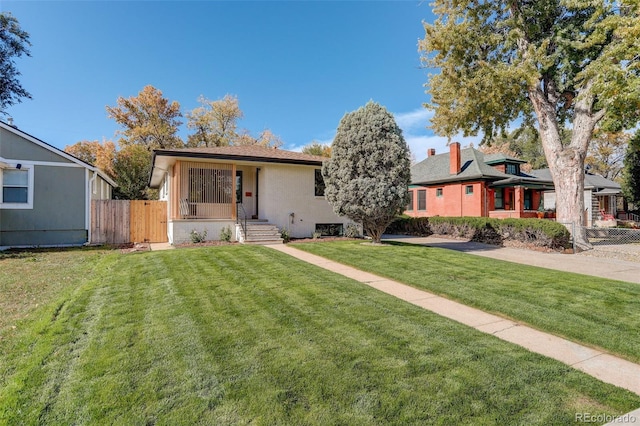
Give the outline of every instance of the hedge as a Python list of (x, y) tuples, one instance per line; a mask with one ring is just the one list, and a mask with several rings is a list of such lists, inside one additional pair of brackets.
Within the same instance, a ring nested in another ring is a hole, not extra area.
[(462, 238), (466, 238), (474, 241), (498, 245), (503, 245), (505, 241), (515, 241), (538, 247), (542, 247), (560, 250), (570, 247), (570, 234), (566, 227), (554, 221), (537, 219), (519, 219), (513, 218), (501, 219), (481, 217), (446, 217), (414, 218), (403, 216), (393, 221), (387, 229), (385, 233), (425, 236), (433, 234), (446, 235)]

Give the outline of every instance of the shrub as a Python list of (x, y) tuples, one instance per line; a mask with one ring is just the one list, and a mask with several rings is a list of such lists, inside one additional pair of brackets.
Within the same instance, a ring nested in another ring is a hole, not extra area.
[(190, 236), (192, 243), (201, 243), (205, 241), (207, 235), (207, 231), (206, 229), (201, 233), (200, 233), (194, 229), (190, 232)]
[(539, 247), (545, 247), (555, 249), (562, 249), (570, 247), (570, 234), (566, 227), (554, 221), (535, 219), (518, 219), (514, 218), (502, 219), (479, 217), (440, 217), (420, 218), (406, 218), (402, 217), (395, 220), (385, 232), (390, 233), (402, 233), (421, 236), (434, 234), (447, 235), (459, 238), (466, 238), (474, 241), (498, 245), (502, 245), (504, 241), (516, 241)]
[(344, 233), (344, 236), (348, 238), (356, 238), (360, 237), (359, 229), (358, 228), (356, 224), (352, 223), (351, 223), (349, 224), (348, 224)]
[(230, 226), (226, 226), (221, 229), (220, 234), (219, 236), (221, 241), (228, 242), (232, 241), (231, 240), (232, 232)]
[(280, 233), (284, 243), (288, 243), (290, 240), (290, 234), (288, 229), (284, 228), (282, 228)]

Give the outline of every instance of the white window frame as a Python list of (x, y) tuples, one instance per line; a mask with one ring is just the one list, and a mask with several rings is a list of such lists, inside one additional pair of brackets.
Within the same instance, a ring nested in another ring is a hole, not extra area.
[(9, 164), (8, 167), (0, 167), (0, 209), (33, 209), (34, 178), (34, 165), (32, 164), (21, 162), (21, 167), (19, 170), (28, 172), (27, 195), (27, 203), (5, 203), (3, 200), (3, 174), (4, 170), (13, 170), (17, 169), (17, 164)]

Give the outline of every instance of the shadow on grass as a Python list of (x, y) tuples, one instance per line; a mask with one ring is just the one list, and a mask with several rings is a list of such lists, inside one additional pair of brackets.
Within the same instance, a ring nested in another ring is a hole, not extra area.
[(405, 246), (428, 247), (441, 248), (463, 252), (492, 251), (503, 247), (501, 246), (471, 241), (456, 240), (444, 241), (426, 241), (424, 237), (418, 237), (407, 235), (386, 235), (382, 238), (384, 243), (389, 244)]
[(65, 252), (75, 252), (106, 251), (119, 249), (119, 246), (115, 245), (100, 245), (96, 246), (85, 246), (63, 247), (50, 247), (44, 248), (40, 247), (24, 248), (13, 248), (1, 251), (0, 252), (0, 260), (8, 259), (27, 258), (35, 254)]

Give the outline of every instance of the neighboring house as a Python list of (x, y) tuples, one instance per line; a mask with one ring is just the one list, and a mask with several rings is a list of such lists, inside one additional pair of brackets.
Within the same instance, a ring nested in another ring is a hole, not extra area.
[(56, 246), (81, 245), (90, 241), (91, 199), (111, 199), (112, 188), (117, 185), (96, 168), (56, 148), (10, 124), (0, 121), (0, 247)]
[(322, 162), (327, 158), (260, 146), (229, 146), (223, 147), (155, 150), (153, 154), (150, 187), (160, 189), (160, 199), (168, 201), (168, 237), (171, 244), (189, 242), (192, 230), (199, 233), (207, 232), (207, 239), (218, 240), (222, 228), (230, 227), (235, 230), (236, 239), (242, 240), (246, 237), (243, 229), (246, 218), (249, 225), (268, 222), (281, 229), (288, 229), (290, 237), (299, 238), (310, 237), (316, 231), (324, 235), (342, 234), (350, 220), (335, 215), (324, 196), (324, 184), (321, 173)]
[[(584, 195), (585, 217), (585, 224), (589, 227), (594, 226), (596, 221), (605, 220), (618, 217), (617, 202), (622, 196), (621, 186), (617, 183), (601, 176), (585, 172), (584, 179)], [(544, 195), (544, 201), (545, 207), (551, 208), (555, 208), (556, 202), (556, 195), (554, 191), (546, 191)], [(530, 173), (543, 179), (551, 179), (550, 169), (546, 169), (534, 170)]]
[(499, 154), (485, 154), (473, 148), (460, 149), (460, 143), (451, 143), (449, 153), (435, 155), (435, 149), (428, 150), (428, 157), (411, 168), (410, 201), (404, 214), (415, 217), (444, 216), (467, 216), (503, 218), (510, 217), (536, 217), (543, 191), (553, 189), (553, 181), (523, 173), (519, 168), (524, 161)]

